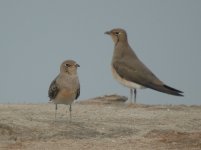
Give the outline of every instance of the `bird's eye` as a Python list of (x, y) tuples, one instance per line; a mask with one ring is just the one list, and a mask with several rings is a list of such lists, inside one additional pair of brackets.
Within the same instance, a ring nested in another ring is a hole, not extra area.
[(66, 67), (70, 67), (72, 65), (68, 64), (65, 64)]
[(115, 35), (119, 35), (119, 32), (115, 32)]

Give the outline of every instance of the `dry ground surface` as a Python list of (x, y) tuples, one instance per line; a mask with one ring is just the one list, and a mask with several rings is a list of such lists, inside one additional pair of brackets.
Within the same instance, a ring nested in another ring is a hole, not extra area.
[(64, 105), (59, 105), (56, 121), (55, 122), (54, 113), (55, 113), (53, 104), (0, 104), (0, 149), (2, 150), (6, 149), (35, 150), (107, 150), (168, 150), (174, 150), (178, 149), (187, 150), (201, 150), (201, 106), (169, 105), (141, 105), (143, 104), (134, 105), (124, 104), (125, 97), (114, 96), (108, 96), (100, 97), (90, 100), (73, 104), (72, 120), (70, 121), (68, 107)]

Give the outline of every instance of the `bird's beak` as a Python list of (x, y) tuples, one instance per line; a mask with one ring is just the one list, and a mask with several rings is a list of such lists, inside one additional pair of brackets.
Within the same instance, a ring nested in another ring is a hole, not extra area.
[(76, 64), (76, 67), (80, 67), (80, 65), (78, 64)]
[(109, 31), (107, 31), (104, 33), (110, 35), (112, 33)]

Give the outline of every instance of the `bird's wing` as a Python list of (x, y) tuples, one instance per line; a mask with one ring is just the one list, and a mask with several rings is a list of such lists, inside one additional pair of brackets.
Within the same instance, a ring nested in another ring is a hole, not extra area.
[(77, 99), (80, 95), (80, 84), (76, 92), (76, 96), (75, 99)]
[(113, 66), (118, 74), (123, 78), (132, 82), (134, 82), (143, 86), (148, 87), (152, 86), (154, 84), (158, 85), (162, 85), (163, 84), (147, 67), (138, 59), (134, 59), (136, 60), (132, 60), (132, 62), (130, 62), (122, 60), (118, 60), (113, 62)]
[(118, 74), (123, 78), (132, 82), (138, 83), (139, 84), (145, 87), (149, 88), (162, 92), (178, 96), (183, 96), (182, 94), (183, 92), (173, 88), (166, 85), (155, 76), (144, 64), (140, 62), (140, 60), (135, 61), (129, 63), (124, 61), (117, 61), (113, 62), (113, 66)]
[(59, 91), (59, 88), (56, 82), (57, 76), (52, 82), (50, 85), (48, 92), (48, 97), (49, 95), (50, 100), (54, 99), (57, 95)]

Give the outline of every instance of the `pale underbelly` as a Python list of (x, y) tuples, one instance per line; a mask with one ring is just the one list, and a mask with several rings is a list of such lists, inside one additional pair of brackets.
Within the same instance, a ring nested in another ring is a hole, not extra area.
[(126, 80), (118, 75), (118, 74), (112, 66), (112, 72), (113, 76), (118, 82), (124, 86), (125, 86), (132, 89), (142, 89), (146, 87), (143, 87), (143, 86), (133, 82)]
[(63, 90), (59, 92), (57, 96), (53, 101), (55, 104), (73, 104), (71, 103), (75, 100), (75, 96), (74, 92), (70, 92), (67, 90), (63, 89)]

